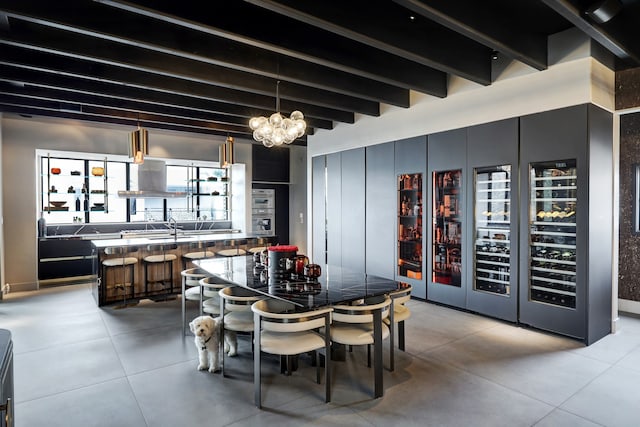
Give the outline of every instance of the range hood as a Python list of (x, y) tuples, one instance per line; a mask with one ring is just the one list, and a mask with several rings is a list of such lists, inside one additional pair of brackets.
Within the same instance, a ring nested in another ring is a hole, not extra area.
[(138, 166), (138, 190), (128, 190), (118, 191), (118, 197), (123, 198), (169, 198), (184, 197), (188, 194), (185, 192), (171, 192), (167, 191), (166, 182), (166, 165), (164, 161), (158, 160), (153, 160), (145, 159), (144, 163)]

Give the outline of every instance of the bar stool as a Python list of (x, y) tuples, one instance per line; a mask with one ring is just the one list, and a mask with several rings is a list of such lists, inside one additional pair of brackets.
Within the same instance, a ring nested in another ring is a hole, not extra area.
[[(146, 250), (151, 253), (143, 258), (145, 281), (145, 295), (148, 295), (149, 291), (149, 285), (157, 284), (161, 284), (163, 290), (167, 290), (167, 280), (168, 282), (169, 293), (173, 293), (173, 261), (177, 259), (176, 254), (166, 252), (168, 251), (177, 249), (177, 243), (171, 243), (169, 244), (165, 243), (163, 244), (152, 244), (147, 246)], [(149, 266), (160, 266), (162, 269), (162, 274), (160, 278), (154, 275), (154, 280), (149, 280)], [(166, 275), (167, 267), (169, 271), (169, 276)]]
[(215, 241), (200, 241), (198, 242), (191, 242), (189, 245), (189, 252), (183, 254), (181, 258), (182, 258), (182, 269), (185, 270), (187, 269), (189, 263), (197, 260), (214, 257), (216, 253), (208, 249), (215, 246)]
[(181, 311), (182, 315), (183, 335), (186, 335), (187, 326), (186, 315), (186, 300), (196, 300), (200, 302), (200, 306), (199, 311), (202, 316), (202, 304), (204, 295), (202, 287), (200, 285), (200, 280), (208, 276), (208, 274), (205, 270), (198, 268), (192, 268), (181, 271), (182, 285)]
[[(114, 247), (106, 247), (103, 252), (107, 255), (112, 255), (115, 257), (106, 259), (102, 261), (101, 281), (104, 288), (103, 295), (106, 300), (107, 282), (107, 272), (112, 268), (114, 272), (113, 277), (114, 284), (112, 288), (123, 291), (123, 307), (127, 306), (126, 298), (127, 298), (126, 288), (131, 287), (131, 298), (135, 298), (135, 267), (138, 263), (138, 258), (129, 255), (138, 251), (138, 248), (134, 246), (116, 246)], [(130, 271), (130, 281), (126, 281), (126, 274), (128, 268)], [(121, 281), (117, 282), (117, 272), (121, 272)]]
[(247, 254), (246, 250), (241, 247), (246, 246), (249, 240), (245, 239), (230, 239), (223, 241), (223, 246), (228, 247), (228, 249), (224, 249), (217, 252), (217, 255), (222, 256), (228, 257), (241, 255), (245, 255)]

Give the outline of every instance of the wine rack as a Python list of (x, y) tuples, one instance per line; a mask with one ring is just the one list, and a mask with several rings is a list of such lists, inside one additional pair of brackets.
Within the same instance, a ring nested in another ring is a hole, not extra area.
[(576, 308), (576, 227), (577, 191), (577, 178), (576, 159), (553, 162), (534, 163), (530, 164), (530, 188), (529, 267), (529, 297), (531, 301), (549, 304), (574, 309)]
[(475, 195), (475, 210), (474, 233), (475, 237), (474, 254), (474, 290), (496, 294), (509, 295), (511, 291), (510, 286), (510, 260), (511, 238), (510, 228), (511, 222), (511, 167), (507, 165), (474, 169)]
[(401, 276), (421, 280), (422, 278), (422, 235), (423, 231), (422, 224), (422, 174), (419, 173), (399, 175), (398, 180), (398, 274)]
[(461, 287), (462, 253), (461, 249), (462, 235), (462, 207), (463, 201), (461, 188), (462, 170), (433, 172), (433, 184), (434, 188), (433, 195), (433, 255), (432, 282), (441, 284)]

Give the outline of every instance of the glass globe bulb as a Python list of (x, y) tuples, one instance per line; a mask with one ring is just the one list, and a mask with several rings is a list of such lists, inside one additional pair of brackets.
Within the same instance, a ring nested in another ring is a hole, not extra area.
[(263, 144), (265, 147), (270, 148), (274, 146), (274, 144), (271, 140), (267, 139), (264, 139)]
[(271, 138), (275, 145), (281, 145), (284, 141), (286, 137), (285, 131), (281, 128), (276, 128), (273, 133), (272, 138)]
[(290, 118), (293, 120), (302, 120), (304, 117), (303, 113), (297, 110), (296, 110), (291, 113)]
[(270, 116), (269, 121), (270, 124), (275, 127), (280, 126), (283, 120), (283, 116), (278, 112), (275, 112)]
[(263, 117), (254, 117), (250, 119), (249, 123), (249, 127), (253, 130), (255, 131), (257, 129), (261, 126), (263, 119), (267, 119)]
[(286, 130), (295, 125), (295, 122), (289, 118), (284, 118), (282, 122), (281, 127)]

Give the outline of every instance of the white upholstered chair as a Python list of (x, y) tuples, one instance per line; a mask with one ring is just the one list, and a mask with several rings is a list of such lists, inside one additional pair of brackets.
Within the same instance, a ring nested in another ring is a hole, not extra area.
[[(254, 391), (255, 403), (258, 408), (262, 408), (261, 395), (261, 352), (282, 356), (287, 359), (287, 372), (292, 372), (289, 363), (292, 356), (313, 351), (317, 368), (316, 381), (320, 383), (320, 373), (321, 365), (318, 355), (318, 349), (325, 354), (325, 402), (330, 402), (330, 341), (328, 331), (330, 331), (330, 313), (334, 310), (330, 307), (300, 312), (295, 310), (295, 306), (289, 302), (272, 299), (265, 299), (254, 303), (251, 308), (254, 314), (255, 331), (254, 364)], [(324, 334), (317, 332), (322, 328)]]
[[(356, 305), (350, 305), (342, 304), (333, 306), (331, 331), (330, 335), (332, 342), (348, 346), (367, 345), (367, 365), (371, 367), (371, 345), (374, 345), (374, 397), (382, 397), (382, 340), (387, 339), (390, 334), (389, 328), (383, 321), (389, 314), (392, 301), (390, 297), (386, 295), (367, 297)], [(376, 338), (376, 333), (380, 334)]]
[[(393, 309), (389, 316), (384, 321), (390, 328), (390, 370), (393, 371), (395, 363), (394, 354), (394, 348), (396, 336), (395, 329), (397, 324), (397, 332), (398, 348), (403, 351), (405, 351), (405, 321), (410, 317), (411, 313), (410, 309), (404, 304), (411, 299), (412, 285), (408, 285), (400, 288), (396, 291), (390, 293), (389, 295), (392, 301), (392, 305)], [(393, 321), (393, 327), (390, 325)]]

